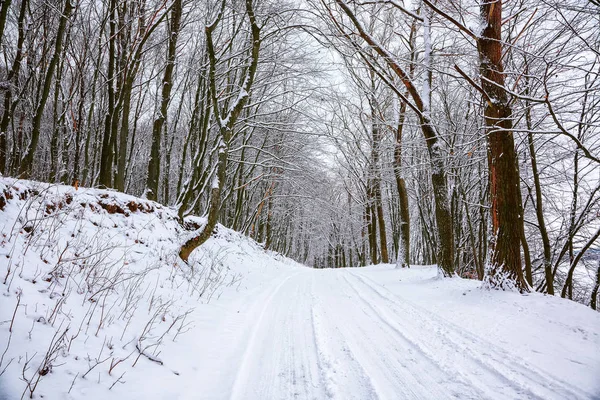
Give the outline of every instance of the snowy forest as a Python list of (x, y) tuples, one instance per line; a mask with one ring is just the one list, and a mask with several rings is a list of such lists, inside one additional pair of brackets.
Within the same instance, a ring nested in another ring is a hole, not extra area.
[(488, 264), (493, 285), (504, 285), (506, 277), (521, 290), (537, 290), (590, 303), (593, 289), (575, 279), (578, 271), (593, 281), (598, 267), (600, 148), (600, 30), (598, 5), (587, 1), (508, 2), (503, 8), (457, 1), (406, 5), (396, 1), (354, 2), (309, 2), (301, 8), (294, 2), (76, 1), (56, 2), (23, 0), (2, 2), (0, 32), (3, 48), (0, 166), (4, 175), (75, 185), (112, 188), (178, 208), (178, 216), (210, 214), (209, 233), (217, 222), (246, 234), (274, 250), (314, 267), (341, 267), (394, 262), (400, 265), (437, 263), (444, 274), (483, 279)]
[[(80, 334), (103, 338), (87, 356), (83, 370), (64, 377), (64, 393), (49, 391), (49, 398), (78, 398), (92, 392), (78, 391), (80, 377), (101, 383), (100, 369), (108, 392), (125, 386), (120, 364), (148, 363), (153, 368), (168, 364), (156, 350), (175, 332), (184, 334), (189, 311), (175, 308), (176, 300), (156, 303), (158, 282), (165, 281), (196, 299), (218, 298), (225, 287), (243, 287), (245, 274), (214, 247), (240, 247), (267, 264), (287, 260), (320, 270), (380, 265), (394, 281), (425, 278), (451, 282), (465, 296), (476, 286), (547, 306), (566, 307), (557, 315), (572, 315), (593, 340), (579, 350), (589, 374), (600, 373), (600, 358), (591, 356), (600, 331), (598, 293), (600, 284), (600, 3), (596, 0), (2, 0), (0, 4), (0, 258), (0, 277), (5, 295), (0, 316), (0, 400), (4, 384), (23, 398), (37, 398), (38, 386)], [(534, 382), (528, 389), (496, 392), (486, 386), (457, 398), (593, 398), (600, 393), (597, 383), (549, 379), (547, 374), (497, 370), (504, 376), (526, 376)], [(11, 341), (31, 336), (38, 321), (18, 324), (27, 284), (49, 299), (44, 320), (49, 345), (36, 355), (19, 353)], [(425, 397), (373, 382), (373, 390), (330, 384), (323, 395), (299, 391), (299, 398), (451, 398), (426, 386)], [(244, 364), (245, 376), (236, 375), (232, 393), (205, 398), (294, 398), (284, 382), (276, 392), (244, 392), (253, 365)], [(142, 332), (123, 356), (112, 356), (112, 337), (100, 333), (107, 329), (123, 330), (120, 341), (137, 326)], [(59, 322), (71, 290), (91, 305), (66, 326)], [(366, 287), (355, 292), (360, 298), (377, 279), (352, 277), (338, 284)], [(327, 316), (308, 313), (315, 330), (328, 328)], [(135, 323), (138, 308), (158, 309), (146, 320)], [(369, 308), (384, 319), (386, 303), (381, 298)], [(162, 323), (171, 324), (164, 334), (149, 334)], [(298, 283), (311, 294), (320, 283)], [(124, 271), (142, 263), (144, 273)], [(158, 271), (161, 263), (174, 266), (172, 271)], [(332, 360), (346, 357), (338, 347)], [(418, 342), (420, 330), (406, 336)], [(503, 381), (492, 373), (486, 382)], [(433, 288), (428, 297), (442, 299)], [(51, 297), (62, 286), (60, 298)], [(37, 290), (47, 283), (48, 293)]]

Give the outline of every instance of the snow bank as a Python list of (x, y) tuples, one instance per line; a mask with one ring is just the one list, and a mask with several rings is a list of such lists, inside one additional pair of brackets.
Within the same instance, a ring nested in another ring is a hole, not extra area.
[[(189, 232), (181, 228), (175, 211), (156, 203), (115, 192), (0, 178), (0, 399), (27, 398), (132, 398), (132, 387), (139, 398), (157, 398), (156, 386), (147, 382), (160, 382), (160, 398), (176, 392), (194, 366), (187, 352), (195, 346), (193, 337), (187, 334), (203, 316), (203, 309), (210, 300), (225, 294), (234, 296), (244, 283), (243, 277), (253, 272), (258, 281), (269, 272), (263, 267), (269, 266), (276, 270), (292, 266), (293, 262), (265, 251), (257, 244), (240, 234), (219, 226), (218, 235), (193, 254), (188, 265), (181, 262), (177, 256), (178, 246)], [(202, 222), (196, 218), (191, 225)]]

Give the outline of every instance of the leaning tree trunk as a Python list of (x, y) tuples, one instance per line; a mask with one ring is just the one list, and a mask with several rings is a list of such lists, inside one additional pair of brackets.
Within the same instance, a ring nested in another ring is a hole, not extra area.
[(248, 101), (258, 66), (261, 41), (260, 29), (255, 16), (252, 0), (245, 0), (247, 18), (250, 24), (251, 36), (251, 49), (250, 62), (245, 72), (243, 83), (236, 101), (225, 113), (219, 109), (218, 93), (216, 83), (216, 74), (217, 60), (213, 40), (213, 33), (221, 21), (225, 10), (225, 0), (223, 0), (219, 14), (211, 25), (205, 27), (206, 32), (207, 50), (209, 58), (209, 82), (213, 113), (219, 127), (220, 141), (218, 155), (217, 171), (212, 184), (206, 222), (191, 238), (184, 243), (180, 249), (179, 255), (182, 260), (187, 262), (190, 254), (198, 247), (208, 240), (217, 224), (221, 206), (221, 196), (226, 177), (227, 161), (229, 146), (235, 124)]
[(517, 157), (514, 143), (512, 113), (504, 85), (505, 81), (502, 60), (503, 49), (501, 38), (502, 12), (502, 2), (495, 0), (482, 0), (481, 13), (485, 25), (477, 44), (480, 60), (481, 84), (487, 98), (484, 113), (488, 146), (488, 156), (490, 176), (492, 235), (491, 247), (492, 251), (487, 279), (492, 288), (515, 288), (522, 292), (529, 292), (529, 287), (524, 279), (521, 262), (520, 246), (523, 221), (521, 213), (520, 182)]
[(179, 254), (182, 260), (187, 261), (191, 252), (209, 239), (217, 223), (221, 205), (221, 195), (226, 177), (228, 149), (225, 145), (219, 149), (217, 172), (210, 190), (210, 200), (205, 225), (199, 229), (198, 233), (186, 241), (181, 248)]
[(573, 295), (573, 284), (574, 272), (577, 265), (582, 258), (585, 253), (596, 241), (600, 236), (600, 228), (599, 227), (595, 233), (592, 236), (584, 245), (574, 258), (570, 265), (565, 283), (561, 292), (561, 297), (572, 299)]

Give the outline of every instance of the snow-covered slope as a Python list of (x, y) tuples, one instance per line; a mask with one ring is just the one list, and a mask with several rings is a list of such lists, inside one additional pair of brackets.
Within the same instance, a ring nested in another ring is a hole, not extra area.
[(195, 252), (189, 266), (177, 260), (177, 246), (189, 233), (180, 227), (173, 211), (158, 204), (112, 192), (0, 179), (0, 233), (2, 237), (0, 248), (0, 398), (29, 397), (51, 399), (341, 399), (600, 399), (600, 314), (574, 302), (539, 294), (527, 295), (480, 289), (477, 280), (438, 279), (435, 266), (399, 270), (390, 265), (339, 270), (312, 270), (264, 249), (240, 234), (219, 226), (219, 234)]
[(219, 308), (210, 304), (220, 297), (231, 300), (247, 295), (289, 269), (297, 269), (297, 264), (274, 253), (266, 252), (256, 243), (233, 231), (219, 226), (219, 235), (193, 254), (189, 267), (176, 257), (178, 246), (190, 232), (181, 228), (174, 211), (156, 203), (115, 192), (0, 178), (0, 400), (27, 397), (53, 399), (170, 398), (179, 393), (184, 382), (194, 379), (194, 370), (206, 356), (207, 342), (202, 339), (202, 328), (210, 330), (219, 316)]

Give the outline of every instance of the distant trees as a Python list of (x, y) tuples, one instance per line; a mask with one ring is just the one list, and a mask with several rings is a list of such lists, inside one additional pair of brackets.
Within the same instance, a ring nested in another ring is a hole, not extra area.
[[(431, 175), (435, 204), (435, 214), (437, 226), (438, 245), (437, 258), (438, 265), (445, 276), (452, 276), (454, 272), (454, 240), (452, 226), (452, 219), (448, 197), (448, 185), (443, 150), (443, 144), (436, 129), (436, 125), (431, 119), (429, 99), (430, 95), (428, 85), (424, 85), (422, 93), (418, 90), (415, 82), (391, 51), (378, 41), (363, 25), (359, 20), (356, 14), (347, 3), (341, 0), (335, 0), (338, 6), (349, 19), (349, 25), (356, 30), (356, 34), (346, 33), (346, 26), (342, 20), (331, 13), (331, 17), (336, 27), (346, 38), (359, 37), (376, 53), (404, 86), (412, 101), (405, 97), (401, 89), (398, 89), (394, 81), (389, 79), (385, 80), (410, 106), (417, 116), (432, 163)], [(425, 58), (426, 69), (429, 69), (430, 59)], [(354, 42), (356, 48), (360, 49), (361, 43)], [(334, 9), (330, 6), (326, 6), (329, 11)], [(419, 19), (423, 19), (416, 15), (411, 15)], [(430, 45), (426, 42), (426, 49)]]
[[(284, 47), (278, 42), (298, 33), (291, 26), (299, 11), (291, 3), (222, 1), (149, 0), (88, 3), (75, 1), (61, 2), (58, 7), (35, 0), (2, 3), (0, 14), (4, 60), (1, 91), (4, 99), (0, 128), (0, 165), (2, 173), (43, 180), (103, 186), (146, 196), (178, 207), (181, 217), (208, 209), (214, 226), (222, 207), (206, 207), (207, 202), (220, 203), (236, 197), (236, 225), (243, 230), (250, 221), (254, 194), (263, 192), (262, 177), (273, 186), (275, 177), (270, 173), (282, 167), (282, 161), (265, 147), (275, 145), (269, 134), (275, 132), (279, 136), (297, 121), (284, 115), (298, 111), (298, 103), (311, 89), (310, 76), (299, 78), (307, 70), (298, 63), (308, 52), (300, 47), (304, 37)], [(211, 23), (214, 16), (206, 10), (222, 9), (222, 21), (214, 28), (212, 54), (203, 26)], [(212, 182), (219, 182), (225, 193), (221, 196), (211, 196)], [(259, 9), (258, 21), (252, 13), (252, 25), (248, 20), (248, 11)], [(264, 201), (272, 216), (274, 206), (272, 198)], [(261, 46), (266, 48), (259, 67), (258, 50)], [(257, 91), (250, 90), (257, 75)], [(226, 142), (232, 153), (222, 151)], [(264, 125), (269, 118), (276, 122), (269, 126)], [(306, 142), (296, 141), (298, 150)], [(229, 182), (230, 173), (235, 174), (235, 181)], [(248, 179), (258, 185), (245, 185)], [(262, 30), (266, 37), (257, 37)]]

